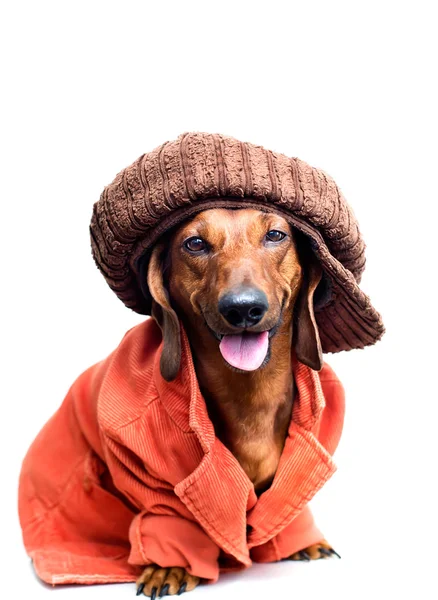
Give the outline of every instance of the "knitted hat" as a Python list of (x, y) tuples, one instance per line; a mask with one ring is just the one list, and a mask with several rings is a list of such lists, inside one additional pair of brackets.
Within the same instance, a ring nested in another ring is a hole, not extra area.
[(323, 269), (322, 292), (315, 303), (315, 314), (323, 352), (337, 352), (374, 344), (385, 333), (382, 319), (358, 285), (365, 266), (364, 243), (353, 213), (333, 179), (323, 171), (313, 168), (304, 162), (225, 135), (199, 132), (182, 133), (175, 141), (168, 141), (141, 157), (117, 175), (113, 182), (107, 186), (93, 207), (90, 230), (93, 257), (109, 286), (128, 307), (141, 314), (151, 314), (151, 298), (145, 279), (145, 270), (152, 247), (162, 234), (196, 213), (209, 208), (252, 208), (279, 213), (294, 227), (306, 235)]

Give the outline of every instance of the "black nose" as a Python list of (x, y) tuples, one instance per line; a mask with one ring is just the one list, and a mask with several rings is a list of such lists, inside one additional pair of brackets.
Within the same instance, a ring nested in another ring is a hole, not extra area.
[(254, 288), (239, 289), (241, 290), (226, 293), (219, 301), (218, 307), (219, 311), (230, 324), (237, 327), (250, 327), (259, 323), (268, 309), (268, 300), (266, 294), (261, 290)]

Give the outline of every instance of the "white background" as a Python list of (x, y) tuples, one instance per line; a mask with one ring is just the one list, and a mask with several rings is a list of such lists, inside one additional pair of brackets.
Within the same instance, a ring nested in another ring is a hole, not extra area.
[(73, 380), (87, 367), (108, 355), (117, 346), (126, 330), (143, 319), (123, 306), (107, 286), (91, 258), (88, 228), (92, 207), (106, 184), (137, 157), (186, 131), (220, 132), (299, 158), (332, 174), (356, 213), (367, 245), (367, 267), (361, 285), (383, 316), (388, 333), (375, 347), (328, 357), (347, 390), (347, 414), (343, 438), (335, 457), (339, 470), (312, 503), (317, 522), (343, 559), (303, 564), (261, 565), (190, 593), (193, 598), (381, 598), (437, 598), (437, 405), (436, 326), (437, 184), (437, 43), (433, 2), (234, 2), (42, 2), (4, 2), (1, 17), (1, 266), (1, 322), (2, 491), (1, 498), (2, 598), (135, 598), (134, 584), (52, 587), (39, 583), (22, 545), (16, 502), (19, 466), (31, 441), (60, 404)]

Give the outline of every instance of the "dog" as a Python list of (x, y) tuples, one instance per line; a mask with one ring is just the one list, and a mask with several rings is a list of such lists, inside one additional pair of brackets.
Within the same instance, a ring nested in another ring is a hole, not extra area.
[[(275, 476), (288, 431), (296, 390), (291, 364), (291, 351), (297, 360), (318, 372), (323, 366), (323, 357), (313, 307), (315, 292), (322, 279), (322, 270), (303, 235), (278, 214), (248, 208), (232, 209), (206, 209), (164, 236), (152, 250), (147, 270), (147, 282), (152, 298), (152, 316), (162, 329), (163, 345), (160, 367), (163, 378), (171, 382), (180, 366), (179, 320), (183, 323), (189, 339), (197, 377), (216, 435), (236, 458), (254, 486), (257, 496), (268, 490)], [(152, 597), (177, 594), (194, 589), (202, 580), (179, 567), (171, 568), (148, 565), (136, 582), (137, 593)], [(309, 560), (338, 555), (325, 539), (290, 556), (291, 560)]]
[(385, 330), (381, 316), (358, 285), (365, 266), (365, 246), (356, 218), (336, 183), (328, 174), (300, 160), (221, 134), (187, 132), (143, 155), (116, 176), (94, 204), (90, 224), (91, 255), (110, 288), (128, 309), (150, 317), (128, 330), (111, 354), (83, 371), (70, 386), (62, 404), (38, 434), (24, 458), (19, 479), (19, 514), (25, 548), (39, 577), (48, 584), (136, 582), (137, 593), (152, 596), (180, 593), (218, 580), (220, 574), (278, 560), (323, 558), (336, 554), (314, 522), (309, 502), (337, 469), (332, 458), (342, 434), (346, 396), (341, 382), (321, 354), (369, 347), (380, 340)]

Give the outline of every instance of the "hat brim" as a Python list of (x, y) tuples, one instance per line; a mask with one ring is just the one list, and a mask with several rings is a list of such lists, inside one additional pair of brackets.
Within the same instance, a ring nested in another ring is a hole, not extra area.
[[(320, 294), (319, 302), (315, 307), (315, 316), (319, 330), (323, 352), (334, 352), (362, 348), (375, 343), (381, 338), (385, 330), (380, 314), (375, 310), (366, 294), (360, 289), (357, 279), (330, 252), (320, 232), (304, 220), (292, 214), (286, 209), (251, 199), (231, 198), (200, 199), (195, 204), (175, 210), (162, 220), (135, 244), (129, 259), (130, 275), (130, 287), (126, 290), (126, 276), (124, 280), (124, 303), (137, 313), (147, 315), (151, 314), (152, 299), (147, 285), (146, 276), (150, 253), (157, 241), (167, 232), (199, 212), (214, 208), (250, 208), (280, 214), (294, 227), (300, 231), (310, 240), (310, 244), (323, 269), (326, 293)], [(108, 278), (108, 282), (114, 291), (120, 293), (118, 281)]]

